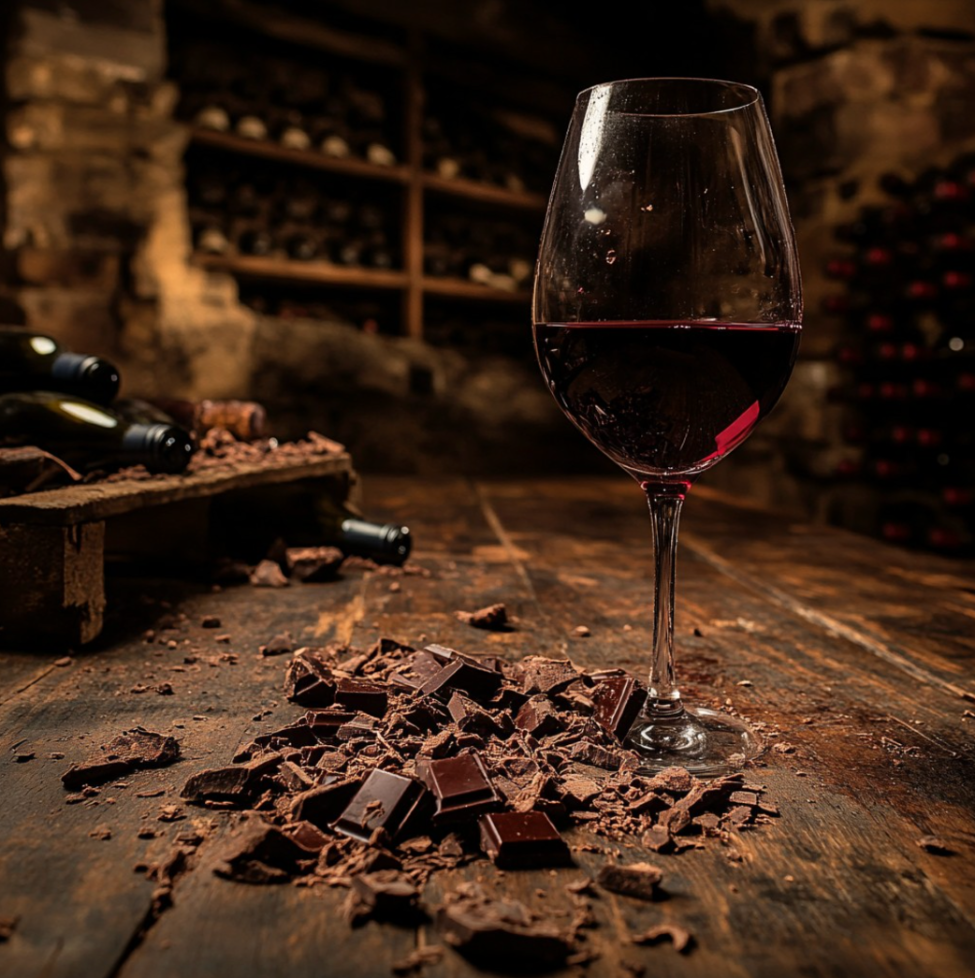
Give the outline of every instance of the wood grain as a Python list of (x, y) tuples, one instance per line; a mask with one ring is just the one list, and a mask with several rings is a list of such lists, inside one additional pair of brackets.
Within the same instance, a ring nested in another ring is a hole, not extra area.
[[(0, 912), (22, 916), (10, 941), (0, 945), (0, 970), (7, 975), (383, 975), (416, 944), (439, 942), (430, 925), (414, 931), (372, 924), (351, 933), (339, 919), (342, 890), (239, 886), (213, 877), (209, 864), (227, 814), (192, 810), (215, 825), (161, 915), (150, 914), (151, 885), (129, 867), (167, 849), (180, 822), (149, 842), (134, 835), (194, 770), (227, 761), (239, 740), (292, 716), (279, 694), (283, 662), (256, 656), (259, 643), (286, 627), (300, 641), (350, 638), (364, 646), (379, 633), (511, 656), (566, 653), (579, 662), (643, 669), (648, 641), (650, 555), (641, 494), (622, 480), (503, 481), (472, 485), (462, 480), (367, 480), (364, 507), (371, 515), (412, 525), (417, 558), (433, 575), (400, 577), (352, 574), (335, 583), (274, 590), (235, 588), (218, 594), (175, 584), (121, 582), (127, 615), (111, 622), (98, 650), (58, 669), (48, 659), (9, 655), (0, 660), (0, 716), (5, 804), (0, 813)], [(973, 959), (973, 719), (963, 715), (972, 705), (955, 692), (972, 631), (961, 590), (969, 565), (885, 549), (847, 534), (800, 526), (704, 492), (690, 498), (680, 562), (677, 618), (679, 680), (688, 698), (728, 706), (757, 724), (772, 747), (751, 777), (765, 784), (782, 817), (732, 839), (678, 855), (648, 855), (630, 841), (597, 841), (623, 861), (649, 859), (663, 868), (669, 900), (648, 904), (605, 893), (593, 899), (592, 962), (568, 972), (576, 975), (969, 976)], [(181, 736), (185, 759), (170, 769), (135, 774), (125, 789), (103, 791), (94, 806), (65, 806), (58, 775), (76, 753), (136, 722)], [(433, 879), (425, 896), (432, 901), (465, 879), (524, 901), (558, 922), (568, 920), (567, 881), (594, 874), (608, 854), (576, 851), (577, 869), (502, 874), (482, 861)], [(511, 633), (484, 633), (459, 623), (453, 611), (503, 600), (516, 620)], [(630, 935), (666, 920), (691, 929), (697, 946), (683, 957), (666, 945), (636, 947)], [(162, 610), (160, 600), (189, 615), (173, 650), (138, 636)], [(487, 975), (449, 949), (423, 976)], [(924, 834), (941, 835), (957, 853), (949, 858), (927, 854), (915, 842)], [(851, 595), (844, 585), (855, 561), (873, 568), (879, 591), (863, 580)], [(204, 613), (218, 614), (232, 644), (219, 644), (197, 624)], [(954, 654), (941, 653), (923, 624), (927, 615), (939, 620)], [(37, 747), (36, 760), (15, 766), (7, 749), (25, 738)], [(172, 681), (175, 695), (132, 694), (134, 684)], [(111, 841), (86, 835), (103, 821), (114, 827)], [(168, 786), (161, 798), (138, 799), (135, 792)], [(222, 650), (240, 654), (236, 665), (218, 660)], [(850, 627), (849, 634), (825, 627), (827, 618)], [(187, 649), (198, 650), (198, 663), (182, 664)], [(578, 624), (589, 625), (590, 638), (572, 635)], [(63, 762), (46, 759), (52, 749), (66, 752)], [(594, 841), (578, 831), (571, 843)]]

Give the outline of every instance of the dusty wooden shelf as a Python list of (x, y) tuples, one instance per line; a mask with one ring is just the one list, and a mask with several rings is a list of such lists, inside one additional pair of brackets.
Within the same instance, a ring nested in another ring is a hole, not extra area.
[[(134, 519), (141, 522), (137, 533), (142, 546), (178, 538), (188, 541), (207, 538), (207, 510), (203, 509), (202, 524), (187, 521), (186, 507), (206, 507), (208, 498), (252, 486), (321, 480), (340, 501), (348, 498), (356, 479), (349, 453), (337, 451), (310, 457), (271, 454), (261, 460), (217, 463), (187, 474), (69, 486), (0, 500), (0, 644), (68, 648), (89, 642), (101, 633), (106, 602), (104, 579), (106, 524), (115, 529)], [(172, 504), (185, 505), (174, 526)]]
[(231, 152), (360, 178), (405, 184), (409, 181), (410, 171), (405, 165), (381, 166), (354, 157), (346, 158), (331, 157), (312, 150), (298, 150), (282, 146), (270, 140), (258, 140), (202, 128), (193, 128), (191, 132), (191, 142), (196, 145), (206, 146)]
[(544, 212), (548, 201), (544, 195), (526, 191), (514, 191), (491, 184), (460, 178), (446, 178), (433, 174), (423, 174), (421, 178), (422, 185), (426, 190), (436, 193), (519, 209)]
[[(384, 65), (401, 67), (407, 64), (407, 51), (393, 41), (372, 37), (326, 26), (319, 20), (301, 16), (247, 0), (217, 0), (209, 16), (226, 17), (248, 28), (284, 41), (355, 59)], [(183, 4), (199, 14), (199, 4)]]
[(406, 272), (398, 270), (383, 270), (364, 268), (352, 268), (319, 261), (304, 262), (272, 257), (248, 256), (194, 255), (192, 261), (196, 265), (207, 270), (264, 279), (355, 287), (364, 287), (384, 289), (403, 289), (409, 281)]
[(422, 288), (426, 294), (463, 299), (485, 300), (518, 304), (527, 304), (531, 301), (532, 293), (527, 290), (508, 291), (494, 288), (460, 279), (427, 276), (422, 281)]

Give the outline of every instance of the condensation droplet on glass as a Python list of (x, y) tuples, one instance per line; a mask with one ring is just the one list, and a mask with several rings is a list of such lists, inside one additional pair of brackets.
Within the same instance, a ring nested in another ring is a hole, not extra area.
[(610, 249), (606, 254), (605, 259), (606, 263), (610, 265), (614, 264), (616, 260), (616, 252), (614, 249)]
[(584, 213), (584, 220), (593, 225), (600, 225), (606, 220), (607, 216), (605, 212), (601, 209), (596, 207), (590, 207)]

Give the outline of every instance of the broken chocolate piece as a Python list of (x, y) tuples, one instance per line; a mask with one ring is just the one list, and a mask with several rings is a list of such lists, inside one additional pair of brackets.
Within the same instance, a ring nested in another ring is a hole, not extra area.
[(589, 741), (583, 741), (573, 745), (569, 752), (571, 759), (610, 771), (617, 771), (622, 765), (622, 755), (614, 751), (604, 748)]
[(283, 633), (275, 636), (259, 648), (260, 654), (267, 657), (287, 654), (291, 654), (295, 650), (296, 646), (294, 641), (288, 633)]
[(335, 697), (336, 683), (324, 657), (315, 650), (304, 648), (297, 651), (286, 669), (284, 691), (287, 698), (307, 707), (329, 707), (334, 701)]
[(282, 827), (283, 831), (300, 846), (312, 855), (317, 855), (329, 841), (329, 837), (309, 821), (299, 821), (301, 822), (289, 823)]
[(485, 668), (471, 660), (458, 655), (419, 688), (422, 695), (436, 695), (446, 700), (454, 690), (461, 690), (476, 701), (483, 702), (491, 698), (498, 690), (501, 685), (503, 677), (499, 672)]
[(493, 631), (506, 629), (508, 621), (505, 604), (497, 603), (472, 612), (462, 611), (456, 611), (455, 616), (462, 622), (476, 628)]
[(310, 583), (325, 581), (335, 578), (345, 557), (338, 548), (327, 546), (314, 547), (286, 548), (285, 559), (291, 577), (299, 581)]
[(527, 657), (521, 664), (523, 675), (522, 691), (527, 694), (544, 694), (553, 695), (563, 690), (579, 678), (580, 674), (569, 660), (560, 660), (543, 657)]
[(271, 824), (259, 819), (247, 822), (222, 842), (214, 872), (218, 876), (246, 883), (258, 884), (283, 883), (300, 870), (300, 862), (309, 859), (309, 853), (295, 841)]
[(460, 731), (473, 733), (486, 737), (493, 735), (503, 735), (503, 730), (494, 718), (474, 702), (456, 691), (451, 697), (447, 706), (449, 714)]
[(639, 863), (624, 865), (610, 863), (602, 867), (597, 878), (597, 883), (607, 890), (644, 900), (653, 900), (660, 896), (659, 886), (663, 875), (661, 869), (646, 863)]
[(414, 779), (380, 769), (374, 769), (339, 817), (332, 825), (336, 831), (368, 843), (378, 829), (390, 840), (394, 840), (403, 830), (410, 819), (418, 810), (426, 795), (424, 787)]
[(181, 797), (191, 802), (198, 803), (209, 801), (234, 802), (248, 804), (258, 792), (262, 779), (273, 772), (281, 761), (281, 755), (276, 752), (270, 752), (258, 756), (244, 765), (202, 771), (190, 777), (181, 791)]
[(337, 703), (348, 709), (361, 711), (375, 717), (382, 718), (387, 708), (387, 693), (384, 688), (375, 684), (357, 680), (347, 679), (339, 679), (336, 684), (335, 698)]
[(474, 752), (454, 757), (425, 761), (418, 765), (418, 775), (434, 796), (437, 804), (433, 818), (436, 825), (442, 825), (465, 821), (473, 821), (478, 816), (500, 807), (501, 799), (490, 779), (480, 756)]
[(275, 560), (263, 559), (252, 571), (249, 578), (251, 585), (257, 587), (285, 587), (290, 584), (289, 580), (285, 577), (279, 564)]
[(407, 663), (391, 674), (388, 679), (390, 684), (411, 690), (420, 688), (443, 668), (444, 663), (429, 651), (423, 650), (412, 655)]
[(531, 811), (523, 813), (492, 813), (481, 816), (479, 822), (482, 849), (501, 869), (523, 869), (572, 865), (569, 848), (549, 818), (543, 813)]
[(326, 776), (318, 786), (304, 791), (292, 797), (288, 812), (291, 819), (296, 822), (308, 822), (323, 830), (329, 828), (344, 811), (361, 785), (360, 779), (343, 779), (337, 776)]
[(603, 728), (619, 740), (623, 740), (636, 720), (645, 702), (646, 693), (632, 676), (612, 677), (603, 681), (595, 688), (593, 698), (595, 708), (594, 717)]
[(343, 725), (356, 721), (358, 716), (355, 712), (335, 708), (318, 711), (310, 710), (305, 714), (305, 722), (308, 728), (314, 733), (314, 737), (319, 739), (328, 738), (336, 738)]
[(547, 697), (539, 695), (532, 697), (523, 704), (514, 718), (515, 726), (537, 738), (562, 731), (564, 726), (556, 710)]
[(148, 731), (140, 727), (123, 733), (94, 752), (83, 762), (73, 766), (61, 776), (66, 789), (75, 789), (112, 780), (137, 769), (166, 766), (176, 760), (180, 754), (179, 744), (175, 738)]
[(410, 878), (397, 870), (378, 870), (371, 873), (360, 874), (353, 878), (349, 904), (348, 919), (354, 925), (367, 918), (391, 921), (407, 925), (418, 920), (420, 916), (418, 905), (419, 890)]
[(505, 963), (510, 969), (513, 962), (532, 962), (555, 967), (565, 962), (574, 949), (566, 934), (549, 924), (537, 922), (527, 907), (516, 901), (497, 901), (489, 899), (477, 886), (469, 885), (448, 896), (437, 913), (436, 922), (446, 941), (467, 957), (475, 961)]

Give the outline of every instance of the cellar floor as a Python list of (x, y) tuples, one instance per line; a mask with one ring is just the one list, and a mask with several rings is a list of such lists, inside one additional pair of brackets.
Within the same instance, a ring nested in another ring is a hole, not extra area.
[[(352, 572), (334, 582), (274, 589), (110, 577), (110, 616), (98, 641), (73, 655), (0, 653), (0, 973), (9, 976), (386, 976), (418, 946), (444, 944), (443, 958), (418, 970), (428, 976), (488, 975), (442, 941), (433, 924), (405, 927), (371, 921), (353, 931), (342, 921), (343, 888), (247, 885), (215, 877), (212, 854), (229, 820), (228, 813), (187, 806), (178, 795), (189, 774), (228, 764), (238, 744), (288, 721), (297, 711), (280, 693), (285, 657), (262, 657), (258, 647), (285, 629), (303, 645), (342, 639), (365, 647), (382, 634), (415, 644), (423, 638), (474, 653), (567, 655), (583, 665), (621, 666), (643, 674), (649, 640), (650, 535), (640, 493), (624, 478), (515, 481), (367, 477), (363, 509), (374, 518), (408, 522), (415, 535), (415, 559), (431, 576)], [(592, 960), (567, 969), (567, 975), (780, 976), (969, 976), (974, 948), (973, 566), (900, 549), (771, 513), (704, 489), (692, 492), (682, 521), (676, 630), (679, 680), (688, 699), (732, 708), (760, 728), (770, 748), (749, 778), (762, 784), (781, 817), (679, 854), (645, 853), (635, 842), (607, 843), (627, 862), (645, 858), (663, 869), (668, 900), (649, 903), (601, 891), (593, 900)], [(95, 746), (136, 725), (178, 737), (183, 758), (167, 768), (137, 772), (74, 805), (59, 776)], [(491, 892), (545, 905), (556, 919), (574, 905), (563, 885), (595, 873), (607, 856), (578, 851), (576, 869), (500, 873), (482, 861), (434, 876), (424, 897), (430, 905), (459, 882), (478, 878)], [(169, 900), (156, 900), (145, 868), (164, 862), (191, 825), (204, 836), (186, 865), (174, 869)], [(475, 631), (454, 615), (503, 601), (515, 626), (508, 632)], [(682, 956), (667, 943), (639, 946), (630, 937), (660, 922), (682, 925), (695, 939)], [(202, 628), (204, 616), (220, 618), (220, 628)], [(516, 960), (510, 974), (531, 974)]]

